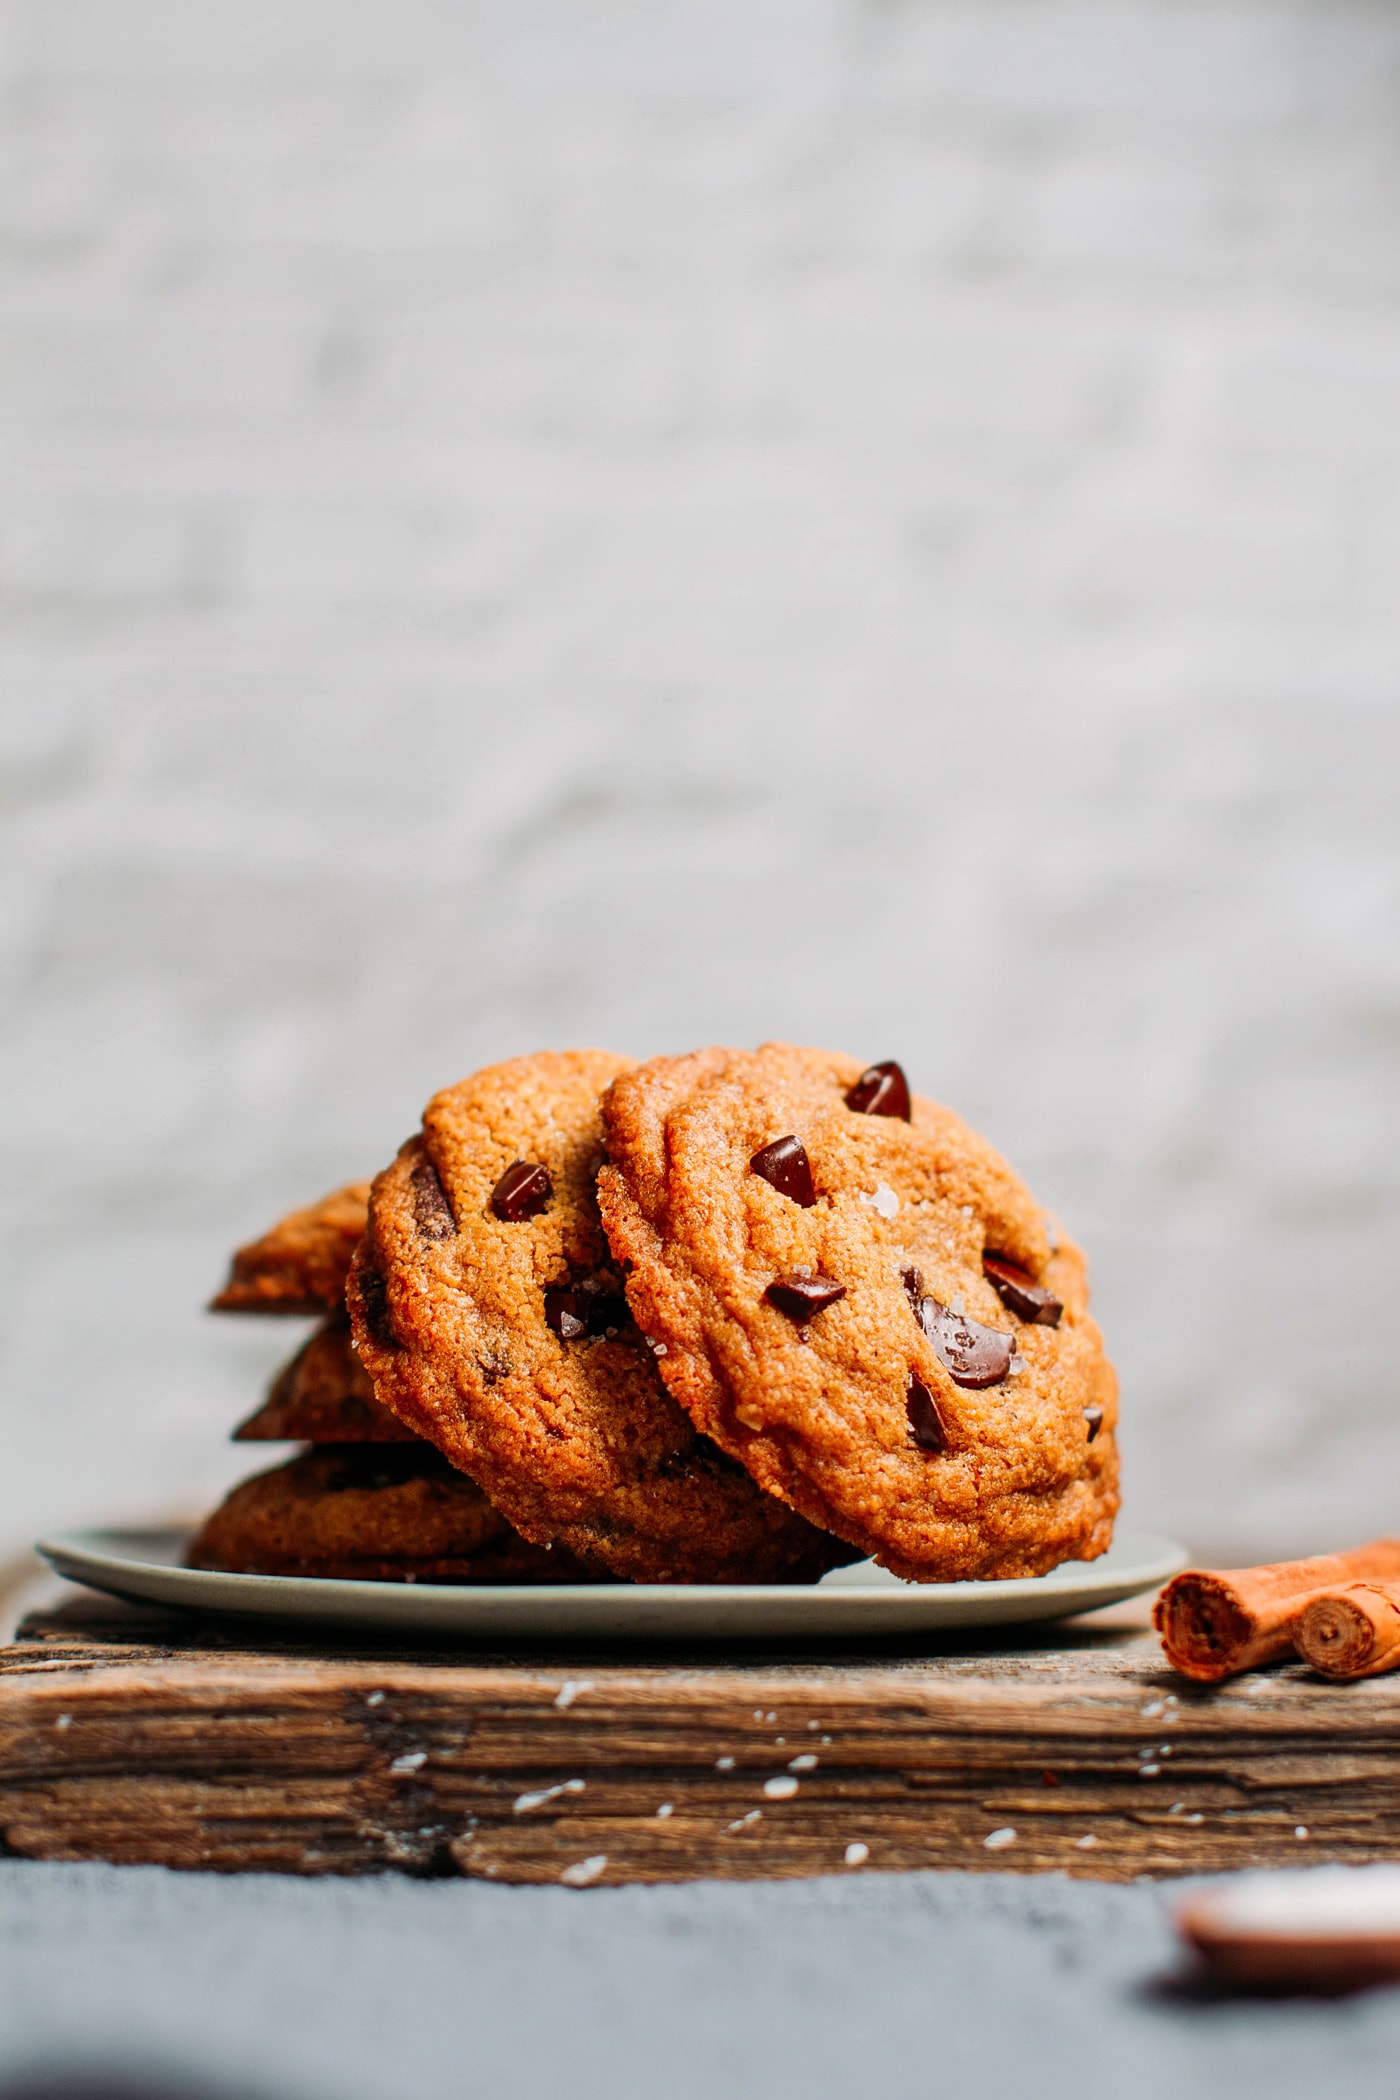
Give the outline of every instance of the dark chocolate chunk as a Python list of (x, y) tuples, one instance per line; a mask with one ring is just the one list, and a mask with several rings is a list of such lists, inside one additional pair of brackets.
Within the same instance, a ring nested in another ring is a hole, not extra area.
[(1102, 1425), (1104, 1417), (1104, 1410), (1097, 1406), (1091, 1406), (1084, 1409), (1083, 1413), (1087, 1426), (1087, 1443), (1093, 1443)]
[(908, 1121), (912, 1120), (910, 1091), (905, 1073), (897, 1061), (890, 1060), (869, 1066), (845, 1096), (846, 1106), (857, 1112), (891, 1117)]
[(1058, 1325), (1063, 1313), (1063, 1304), (1046, 1287), (1036, 1284), (1028, 1272), (1005, 1257), (988, 1253), (983, 1256), (984, 1274), (993, 1285), (1005, 1305), (1022, 1321), (1032, 1324)]
[(910, 1265), (901, 1270), (901, 1278), (905, 1292), (917, 1317), (919, 1313), (919, 1307), (923, 1292), (923, 1281), (921, 1272), (916, 1266)]
[(564, 1341), (580, 1339), (589, 1333), (589, 1302), (583, 1293), (564, 1288), (552, 1288), (544, 1292), (544, 1307), (546, 1323)]
[(411, 1176), (411, 1194), (415, 1223), (420, 1234), (426, 1239), (440, 1241), (455, 1236), (456, 1223), (437, 1173), (431, 1161), (422, 1157), (414, 1165)]
[(587, 1287), (575, 1289), (566, 1284), (546, 1289), (544, 1296), (544, 1310), (547, 1324), (562, 1340), (569, 1341), (615, 1333), (628, 1323), (629, 1315), (625, 1297), (614, 1291)]
[(541, 1212), (548, 1204), (552, 1195), (552, 1183), (547, 1169), (542, 1165), (517, 1161), (502, 1176), (491, 1193), (490, 1208), (503, 1222), (521, 1222)]
[(765, 1291), (765, 1299), (793, 1322), (803, 1323), (846, 1295), (846, 1287), (818, 1274), (808, 1275), (794, 1273), (774, 1280)]
[(366, 1266), (360, 1272), (359, 1286), (366, 1325), (373, 1340), (382, 1348), (396, 1351), (400, 1346), (392, 1325), (385, 1280), (377, 1270)]
[(985, 1326), (964, 1314), (955, 1314), (932, 1297), (924, 1297), (920, 1306), (920, 1318), (924, 1331), (956, 1384), (978, 1390), (1002, 1381), (1008, 1374), (1014, 1347), (1013, 1336)]
[(949, 1446), (950, 1439), (935, 1395), (915, 1373), (910, 1372), (907, 1388), (907, 1413), (912, 1439), (920, 1449), (931, 1452), (944, 1452)]
[(619, 1293), (599, 1292), (586, 1296), (584, 1302), (589, 1334), (602, 1335), (619, 1331), (629, 1323), (630, 1315), (625, 1297)]
[(809, 1159), (804, 1146), (795, 1135), (788, 1135), (772, 1142), (754, 1155), (750, 1163), (751, 1171), (763, 1179), (778, 1192), (803, 1207), (811, 1207), (816, 1200)]

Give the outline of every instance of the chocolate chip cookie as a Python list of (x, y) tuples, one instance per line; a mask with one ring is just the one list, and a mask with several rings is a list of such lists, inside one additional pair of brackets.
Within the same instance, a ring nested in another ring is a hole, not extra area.
[(638, 1582), (807, 1581), (851, 1556), (848, 1549), (757, 1488), (744, 1469), (698, 1432), (659, 1379), (652, 1353), (635, 1330), (598, 1215), (595, 1182), (603, 1151), (597, 1097), (628, 1061), (600, 1052), (543, 1053), (490, 1068), (435, 1096), (415, 1137), (373, 1185), (369, 1224), (346, 1291), (356, 1343), (380, 1400), (475, 1479), (526, 1539), (563, 1544), (589, 1566)]
[(354, 1248), (365, 1229), (369, 1184), (360, 1181), (336, 1190), (315, 1204), (288, 1214), (260, 1238), (236, 1250), (226, 1286), (212, 1302), (211, 1310), (289, 1314), (316, 1314), (341, 1305)]
[(409, 1448), (321, 1447), (239, 1484), (206, 1522), (187, 1549), (186, 1565), (227, 1572), (437, 1583), (560, 1583), (595, 1579), (561, 1550), (550, 1551), (520, 1539), (475, 1485), (421, 1441)]
[(343, 1306), (324, 1322), (271, 1383), (265, 1402), (233, 1433), (236, 1441), (283, 1441), (329, 1444), (414, 1442), (414, 1433), (376, 1400), (372, 1383), (352, 1345), (348, 1316)]
[(1088, 1309), (1084, 1263), (993, 1149), (947, 1109), (915, 1096), (894, 1062), (865, 1068), (841, 1056), (774, 1043), (750, 1053), (716, 1049), (649, 1062), (616, 1077), (603, 1101), (610, 1162), (598, 1179), (602, 1214), (613, 1254), (628, 1269), (627, 1300), (670, 1388), (697, 1426), (746, 1467), (760, 1485), (910, 1580), (1030, 1576), (1107, 1550), (1117, 1504), (1116, 1383)]

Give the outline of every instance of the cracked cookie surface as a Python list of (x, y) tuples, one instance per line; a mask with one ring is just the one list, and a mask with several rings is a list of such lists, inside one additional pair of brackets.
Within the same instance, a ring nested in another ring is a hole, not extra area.
[(233, 1256), (227, 1283), (211, 1303), (210, 1310), (304, 1315), (330, 1311), (342, 1304), (353, 1251), (365, 1228), (370, 1184), (358, 1181), (332, 1192), (316, 1203), (289, 1213), (259, 1238), (239, 1248)]
[(331, 1314), (273, 1380), (264, 1403), (233, 1432), (235, 1441), (278, 1441), (329, 1444), (372, 1443), (399, 1444), (415, 1442), (414, 1433), (375, 1398), (373, 1383), (353, 1348), (348, 1316), (343, 1307)]
[[(1107, 1550), (1117, 1507), (1116, 1381), (1089, 1310), (1083, 1257), (1063, 1238), (1053, 1248), (1042, 1211), (996, 1151), (949, 1110), (915, 1095), (906, 1122), (903, 1075), (833, 1054), (775, 1043), (750, 1053), (716, 1049), (652, 1061), (616, 1077), (603, 1100), (610, 1163), (598, 1177), (602, 1215), (638, 1326), (656, 1345), (663, 1379), (697, 1424), (767, 1489), (910, 1580), (1023, 1577)], [(847, 1097), (896, 1105), (873, 1114), (848, 1105)]]
[(592, 1579), (564, 1552), (531, 1545), (515, 1534), (477, 1486), (422, 1442), (408, 1448), (320, 1447), (237, 1485), (192, 1540), (185, 1559), (188, 1566), (218, 1571), (432, 1583), (557, 1583)]
[(557, 1052), (525, 1057), (487, 1069), (437, 1095), (424, 1114), (423, 1131), (373, 1183), (369, 1223), (346, 1294), (358, 1349), (380, 1400), (475, 1479), (520, 1533), (538, 1544), (557, 1540), (591, 1567), (642, 1582), (803, 1582), (852, 1557), (850, 1550), (756, 1487), (747, 1473), (697, 1430), (658, 1377), (654, 1360), (632, 1325), (598, 1213), (595, 1176), (604, 1156), (597, 1097), (629, 1062), (603, 1052)]

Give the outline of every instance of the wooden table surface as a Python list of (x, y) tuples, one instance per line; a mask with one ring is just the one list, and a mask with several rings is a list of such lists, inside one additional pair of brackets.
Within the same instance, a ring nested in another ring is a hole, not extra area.
[(1400, 1856), (1400, 1674), (1339, 1689), (1292, 1664), (1202, 1689), (1166, 1670), (1142, 1608), (917, 1649), (890, 1642), (851, 1653), (824, 1647), (492, 1654), (355, 1644), (80, 1596), (56, 1612), (32, 1615), (0, 1655), (0, 1836), (21, 1857), (342, 1874), (392, 1870), (579, 1884), (923, 1868), (1060, 1870), (1101, 1879)]

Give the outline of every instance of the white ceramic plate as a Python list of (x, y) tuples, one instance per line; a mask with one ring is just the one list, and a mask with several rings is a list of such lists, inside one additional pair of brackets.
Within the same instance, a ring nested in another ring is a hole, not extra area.
[(1120, 1532), (1108, 1554), (1091, 1563), (1066, 1563), (1045, 1577), (929, 1586), (905, 1583), (868, 1562), (831, 1572), (816, 1586), (452, 1586), (203, 1572), (180, 1566), (187, 1532), (95, 1529), (59, 1534), (39, 1542), (36, 1549), (64, 1578), (123, 1597), (189, 1608), (399, 1633), (496, 1639), (860, 1638), (1021, 1623), (1085, 1612), (1158, 1587), (1188, 1561), (1182, 1547), (1155, 1535)]

